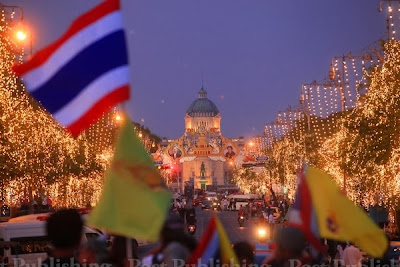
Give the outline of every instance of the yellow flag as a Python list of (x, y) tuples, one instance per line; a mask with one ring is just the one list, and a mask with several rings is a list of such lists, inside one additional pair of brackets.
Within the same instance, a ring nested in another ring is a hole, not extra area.
[(216, 215), (214, 215), (214, 218), (216, 222), (216, 227), (219, 235), (220, 247), (220, 251), (221, 263), (224, 264), (238, 264), (238, 260), (232, 248), (228, 237), (225, 231), (224, 227)]
[(329, 239), (344, 241), (349, 241), (353, 243), (372, 257), (382, 257), (388, 246), (388, 241), (384, 233), (363, 210), (358, 207), (343, 194), (330, 175), (322, 171), (312, 167), (308, 167), (306, 171), (306, 181), (309, 188), (314, 209), (317, 216), (320, 236)]
[(137, 137), (131, 122), (126, 122), (121, 129), (116, 147), (112, 164), (106, 175), (103, 191), (98, 204), (89, 215), (88, 220), (88, 224), (108, 231), (111, 233), (153, 241), (158, 240), (160, 231), (165, 219), (171, 199), (171, 194), (163, 186), (163, 180), (150, 157), (140, 141)]

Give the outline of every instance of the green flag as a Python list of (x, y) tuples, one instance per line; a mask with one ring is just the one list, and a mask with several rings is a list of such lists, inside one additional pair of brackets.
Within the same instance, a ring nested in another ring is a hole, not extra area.
[(164, 222), (171, 199), (171, 195), (163, 186), (163, 180), (158, 171), (155, 167), (152, 160), (138, 138), (130, 122), (126, 122), (120, 131), (111, 167), (106, 174), (105, 181), (102, 194), (98, 203), (89, 215), (87, 224), (109, 231), (110, 233), (154, 241), (159, 238), (159, 233)]

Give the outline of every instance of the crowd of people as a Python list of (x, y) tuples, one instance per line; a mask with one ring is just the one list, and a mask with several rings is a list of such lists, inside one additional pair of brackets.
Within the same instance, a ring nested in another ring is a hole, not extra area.
[[(197, 243), (195, 239), (185, 233), (184, 224), (180, 217), (174, 214), (168, 216), (160, 233), (159, 246), (143, 258), (139, 259), (135, 240), (121, 236), (114, 236), (110, 239), (105, 235), (95, 239), (90, 239), (81, 245), (82, 236), (83, 222), (81, 216), (77, 210), (69, 209), (55, 212), (48, 218), (46, 228), (48, 237), (51, 245), (48, 252), (48, 258), (42, 262), (42, 267), (59, 266), (67, 267), (70, 266), (105, 266), (121, 267), (128, 266), (150, 266), (163, 263), (173, 267), (174, 259), (179, 259), (185, 261), (191, 254), (196, 247)], [(111, 239), (111, 247), (108, 246)]]
[(32, 202), (28, 197), (21, 197), (16, 208), (17, 208), (17, 214), (20, 215), (25, 215), (31, 213), (31, 212), (36, 213), (41, 213), (48, 212), (53, 210), (53, 204), (52, 200), (49, 196), (43, 195), (45, 196), (35, 195), (34, 194)]
[[(161, 230), (159, 239), (158, 246), (143, 257), (139, 259), (137, 243), (132, 239), (121, 236), (114, 236), (110, 239), (106, 234), (95, 239), (91, 239), (81, 244), (83, 223), (80, 213), (76, 210), (69, 209), (67, 210), (60, 210), (51, 214), (47, 221), (47, 234), (51, 244), (48, 253), (48, 258), (42, 263), (42, 267), (57, 266), (114, 266), (118, 267), (133, 266), (141, 266), (145, 267), (156, 266), (183, 266), (196, 248), (197, 242), (194, 238), (186, 233), (184, 219), (176, 213), (169, 213)], [(324, 247), (323, 251), (316, 252), (308, 245), (303, 234), (299, 229), (285, 226), (277, 228), (273, 238), (272, 253), (260, 262), (256, 261), (255, 248), (249, 243), (244, 241), (233, 244), (232, 246), (241, 267), (258, 266), (252, 264), (265, 264), (261, 266), (279, 267), (288, 266), (306, 266), (311, 265), (360, 267), (364, 258), (360, 250), (352, 244), (336, 242), (331, 240), (321, 240)], [(386, 261), (380, 261), (381, 265)]]

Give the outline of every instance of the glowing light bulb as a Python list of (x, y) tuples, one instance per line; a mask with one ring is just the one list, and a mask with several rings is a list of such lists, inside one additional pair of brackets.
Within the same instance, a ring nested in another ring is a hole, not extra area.
[(23, 30), (18, 30), (16, 33), (16, 38), (21, 41), (22, 41), (26, 40), (27, 36), (26, 32), (22, 31)]

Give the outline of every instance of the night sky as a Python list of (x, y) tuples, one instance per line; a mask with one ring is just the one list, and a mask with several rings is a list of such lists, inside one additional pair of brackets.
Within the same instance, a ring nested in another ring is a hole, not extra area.
[[(350, 52), (356, 53), (376, 41), (385, 37), (385, 12), (378, 12), (379, 0), (294, 0), (276, 1), (266, 0), (121, 0), (127, 32), (132, 74), (132, 98), (126, 107), (133, 120), (143, 123), (159, 136), (174, 138), (181, 136), (184, 130), (184, 114), (191, 102), (196, 99), (204, 76), (204, 87), (208, 92), (208, 96), (218, 107), (222, 116), (222, 133), (228, 137), (248, 136), (261, 134), (265, 123), (275, 120), (278, 111), (298, 104), (301, 84), (325, 78), (328, 74), (331, 58)], [(100, 2), (99, 0), (1, 0), (2, 4), (19, 5), (24, 9), (24, 22), (32, 27), (34, 52), (44, 47), (63, 34), (73, 19)]]

